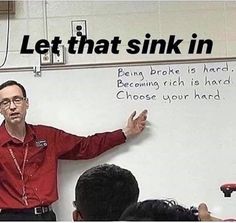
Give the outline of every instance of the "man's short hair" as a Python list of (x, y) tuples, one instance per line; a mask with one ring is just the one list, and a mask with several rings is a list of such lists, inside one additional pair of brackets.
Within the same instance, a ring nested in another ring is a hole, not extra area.
[(183, 207), (183, 206), (179, 205), (173, 200), (145, 200), (147, 201), (140, 202), (133, 204), (130, 206), (125, 210), (120, 218), (121, 221), (198, 221), (198, 217), (197, 216), (194, 212), (189, 209)]
[(6, 87), (16, 85), (21, 89), (23, 97), (27, 98), (25, 97), (28, 97), (26, 95), (26, 91), (24, 87), (19, 83), (13, 80), (9, 80), (5, 82), (0, 85), (0, 90), (1, 90)]
[(84, 172), (78, 179), (75, 191), (75, 196), (76, 198), (75, 203), (77, 211), (79, 212), (83, 220), (87, 220), (89, 221), (96, 220), (107, 221), (119, 220), (122, 213), (127, 207), (133, 203), (137, 202), (139, 194), (139, 189), (138, 184), (135, 178), (132, 173), (128, 170), (115, 165), (104, 164), (92, 168)]

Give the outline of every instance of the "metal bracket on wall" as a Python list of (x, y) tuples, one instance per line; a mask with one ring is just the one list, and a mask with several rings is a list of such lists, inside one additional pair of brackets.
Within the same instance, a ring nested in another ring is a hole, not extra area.
[(41, 77), (42, 76), (41, 71), (41, 67), (39, 66), (34, 66), (33, 69), (34, 77)]

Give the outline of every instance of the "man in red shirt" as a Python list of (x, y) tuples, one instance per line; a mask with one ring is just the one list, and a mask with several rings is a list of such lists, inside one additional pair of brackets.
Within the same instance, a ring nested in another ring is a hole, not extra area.
[(135, 120), (135, 112), (129, 117), (127, 125), (123, 130), (121, 129), (111, 132), (100, 133), (87, 137), (76, 136), (55, 128), (41, 125), (32, 125), (25, 122), (26, 115), (29, 104), (24, 87), (15, 81), (8, 81), (0, 85), (0, 111), (5, 120), (0, 127), (0, 220), (7, 221), (15, 221), (19, 220), (28, 221), (44, 221), (56, 220), (56, 216), (52, 210), (50, 205), (58, 199), (57, 182), (57, 159), (69, 159), (73, 160), (82, 159), (90, 159), (113, 147), (125, 142), (126, 138), (138, 135), (145, 127), (147, 112), (145, 109)]

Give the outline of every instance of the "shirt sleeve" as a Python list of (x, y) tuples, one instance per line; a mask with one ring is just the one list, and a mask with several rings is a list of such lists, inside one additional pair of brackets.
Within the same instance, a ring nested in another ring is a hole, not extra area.
[(121, 129), (111, 132), (97, 133), (93, 135), (86, 137), (78, 136), (67, 133), (61, 130), (57, 131), (56, 136), (55, 134), (56, 140), (55, 138), (56, 144), (56, 153), (59, 159), (66, 159), (73, 160), (84, 159), (88, 159), (93, 158), (110, 149), (125, 142), (126, 138), (122, 130)]

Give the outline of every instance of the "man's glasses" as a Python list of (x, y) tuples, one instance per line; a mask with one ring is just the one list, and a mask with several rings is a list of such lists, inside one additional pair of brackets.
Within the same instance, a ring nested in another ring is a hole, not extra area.
[(22, 105), (23, 101), (27, 99), (26, 98), (21, 96), (14, 96), (12, 99), (8, 98), (3, 99), (0, 103), (0, 106), (4, 109), (8, 109), (10, 107), (11, 103), (12, 102), (13, 102), (15, 106), (19, 106)]

